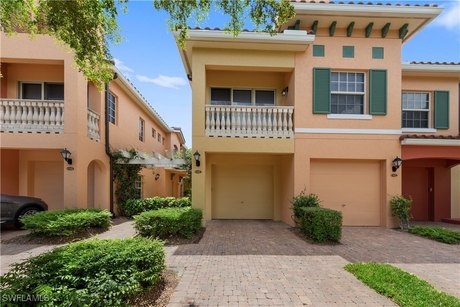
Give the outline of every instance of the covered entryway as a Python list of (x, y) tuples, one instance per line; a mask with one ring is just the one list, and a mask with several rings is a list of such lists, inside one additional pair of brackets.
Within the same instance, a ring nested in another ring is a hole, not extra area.
[(273, 174), (274, 170), (272, 165), (241, 165), (239, 166), (222, 164), (224, 165), (213, 165), (212, 170), (212, 219), (273, 219), (274, 215), (274, 185)]
[(381, 162), (377, 160), (342, 160), (320, 159), (311, 159), (311, 192), (318, 195), (322, 201), (321, 205), (326, 208), (341, 211), (343, 215), (343, 224), (350, 226), (381, 226)]

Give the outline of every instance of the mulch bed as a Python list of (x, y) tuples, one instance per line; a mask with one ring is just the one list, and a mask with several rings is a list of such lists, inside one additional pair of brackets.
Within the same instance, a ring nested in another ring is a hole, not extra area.
[(164, 307), (168, 305), (170, 298), (179, 282), (179, 278), (175, 272), (171, 270), (167, 270), (161, 274), (162, 276), (159, 282), (155, 286), (139, 295), (133, 298), (128, 302), (129, 306), (141, 307), (145, 306), (149, 306)]
[(178, 235), (169, 237), (165, 241), (165, 245), (168, 246), (177, 245), (194, 244), (198, 244), (202, 238), (205, 232), (206, 228), (202, 227), (199, 231), (190, 238), (185, 238), (181, 236)]
[(89, 238), (104, 232), (108, 230), (107, 228), (101, 228), (92, 228), (84, 230), (70, 236), (60, 236), (54, 237), (40, 236), (32, 234), (28, 234), (1, 241), (2, 244), (37, 244), (52, 245), (56, 245), (74, 242)]

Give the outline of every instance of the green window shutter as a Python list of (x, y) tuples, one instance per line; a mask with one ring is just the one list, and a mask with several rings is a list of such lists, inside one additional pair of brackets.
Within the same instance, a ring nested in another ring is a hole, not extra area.
[(343, 46), (343, 57), (346, 58), (354, 58), (354, 46)]
[(313, 113), (318, 114), (326, 114), (330, 113), (330, 69), (326, 68), (314, 68), (313, 71)]
[(324, 45), (313, 45), (313, 56), (316, 57), (324, 57), (325, 53), (325, 49)]
[(372, 58), (375, 59), (383, 59), (384, 57), (384, 48), (382, 47), (372, 47)]
[(387, 115), (387, 70), (369, 70), (369, 113), (373, 115)]
[(449, 129), (449, 91), (435, 91), (434, 94), (434, 128), (439, 129)]

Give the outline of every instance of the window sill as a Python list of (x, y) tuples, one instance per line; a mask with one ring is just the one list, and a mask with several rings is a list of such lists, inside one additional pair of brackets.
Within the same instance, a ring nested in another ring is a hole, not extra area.
[(402, 132), (421, 133), (436, 133), (437, 131), (437, 129), (429, 128), (402, 128)]
[(364, 114), (328, 114), (327, 117), (329, 119), (349, 119), (366, 120), (370, 120), (372, 119), (372, 115)]

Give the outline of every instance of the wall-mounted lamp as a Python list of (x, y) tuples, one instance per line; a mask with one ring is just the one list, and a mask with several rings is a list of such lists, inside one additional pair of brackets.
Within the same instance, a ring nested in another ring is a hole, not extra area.
[(200, 158), (201, 156), (199, 152), (197, 151), (193, 154), (195, 161), (196, 167), (200, 167)]
[(286, 95), (288, 92), (289, 89), (290, 88), (286, 87), (282, 90), (281, 94), (282, 96), (286, 96)]
[(64, 149), (60, 151), (60, 153), (62, 157), (67, 163), (68, 165), (72, 165), (72, 159), (70, 158), (71, 154), (71, 152), (66, 148), (64, 148)]
[(155, 180), (155, 181), (159, 180), (160, 176), (160, 174), (159, 173), (155, 174), (155, 178), (154, 176)]
[(402, 164), (403, 160), (397, 156), (394, 160), (393, 158), (392, 165), (392, 171), (395, 172), (399, 169)]

